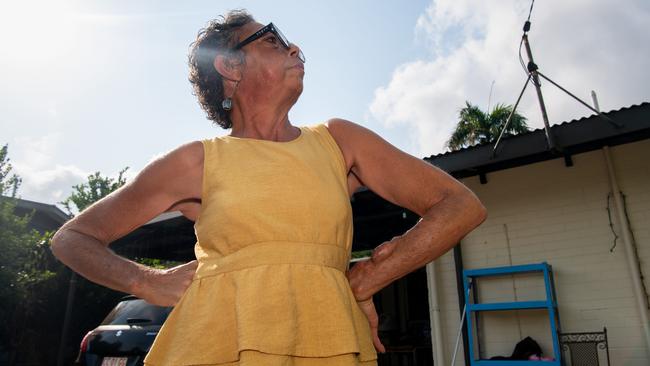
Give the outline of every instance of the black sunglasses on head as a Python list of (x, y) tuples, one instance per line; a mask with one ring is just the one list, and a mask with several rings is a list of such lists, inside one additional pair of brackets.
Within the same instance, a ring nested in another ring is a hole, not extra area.
[[(285, 49), (290, 49), (290, 44), (288, 40), (276, 26), (271, 22), (250, 36), (238, 43), (235, 47), (235, 49), (240, 49), (246, 45), (260, 38), (267, 33), (271, 33), (275, 35)], [(304, 64), (306, 61), (305, 57), (302, 51), (303, 50), (299, 50), (298, 57)]]

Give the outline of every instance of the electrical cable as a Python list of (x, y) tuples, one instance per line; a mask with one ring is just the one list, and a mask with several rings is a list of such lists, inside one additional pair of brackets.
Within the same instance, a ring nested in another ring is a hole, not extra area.
[(519, 47), (519, 60), (523, 70), (527, 76), (529, 73), (529, 71), (527, 69), (521, 53), (522, 49), (523, 42), (523, 38), (522, 36)]
[(451, 366), (455, 366), (457, 354), (458, 353), (461, 334), (463, 329), (466, 318), (467, 311), (467, 301), (469, 301), (470, 292), (473, 284), (471, 280), (468, 285), (466, 300), (465, 305), (464, 305), (460, 322), (459, 329), (457, 335), (452, 359)]
[[(522, 56), (523, 35), (519, 46), (519, 53), (518, 51), (519, 56), (519, 60), (522, 67), (525, 73), (528, 75), (529, 71), (526, 66)], [(529, 10), (529, 13), (527, 18), (526, 23), (529, 27), (531, 17), (534, 5), (534, 0), (532, 0), (531, 3)], [(525, 36), (527, 32), (525, 28), (524, 33)]]
[(607, 197), (607, 206), (606, 208), (609, 221), (609, 226), (614, 238), (613, 246), (608, 250), (612, 253), (613, 253), (615, 248), (616, 248), (619, 237), (614, 229), (613, 221), (612, 220), (610, 204), (610, 199), (612, 195), (611, 191)]
[(531, 5), (529, 10), (529, 14), (527, 20), (528, 21), (530, 21), (530, 18), (533, 10), (534, 2), (536, 0), (532, 0)]

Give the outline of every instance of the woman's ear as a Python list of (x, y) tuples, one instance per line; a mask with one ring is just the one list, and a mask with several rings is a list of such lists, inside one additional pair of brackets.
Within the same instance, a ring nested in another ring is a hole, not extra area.
[(232, 81), (239, 81), (241, 78), (241, 62), (236, 62), (233, 56), (219, 54), (215, 58), (213, 64), (214, 67), (217, 71), (224, 79)]

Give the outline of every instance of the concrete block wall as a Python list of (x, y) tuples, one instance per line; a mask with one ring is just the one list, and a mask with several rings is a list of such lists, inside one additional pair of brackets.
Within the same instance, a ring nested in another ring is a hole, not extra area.
[[(546, 262), (553, 266), (563, 332), (598, 331), (607, 326), (612, 365), (650, 365), (634, 296), (624, 248), (620, 238), (615, 245), (607, 211), (610, 188), (603, 151), (597, 150), (573, 156), (574, 166), (566, 168), (563, 158), (487, 174), (488, 184), (480, 184), (477, 176), (464, 179), (463, 183), (473, 190), (487, 207), (489, 216), (485, 223), (462, 241), (464, 265), (467, 269)], [(619, 185), (626, 197), (628, 214), (637, 244), (642, 270), (646, 276), (646, 287), (650, 288), (650, 148), (650, 140), (615, 146), (610, 149)], [(538, 341), (547, 355), (552, 355), (552, 345), (546, 314), (537, 310), (490, 314), (480, 324), (483, 337), (482, 356), (509, 355), (518, 341), (529, 334)], [(440, 297), (445, 359), (451, 361), (460, 316), (453, 253), (447, 253), (437, 261), (438, 292)], [(543, 294), (543, 283), (540, 278), (525, 276), (502, 278), (479, 287), (483, 301), (508, 301), (540, 298)], [(609, 200), (614, 231), (621, 237), (620, 224), (616, 219), (614, 200)], [(463, 365), (462, 344), (456, 364)]]

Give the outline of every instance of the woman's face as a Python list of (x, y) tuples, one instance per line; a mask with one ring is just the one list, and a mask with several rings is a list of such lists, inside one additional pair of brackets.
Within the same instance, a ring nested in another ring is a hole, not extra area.
[[(273, 32), (267, 32), (259, 38), (241, 48), (245, 55), (245, 63), (239, 88), (243, 88), (255, 94), (261, 93), (270, 96), (282, 96), (286, 93), (297, 100), (303, 88), (304, 64), (298, 57), (300, 49), (293, 44), (287, 49)], [(240, 42), (265, 26), (255, 22), (244, 25), (239, 33), (238, 41)]]

